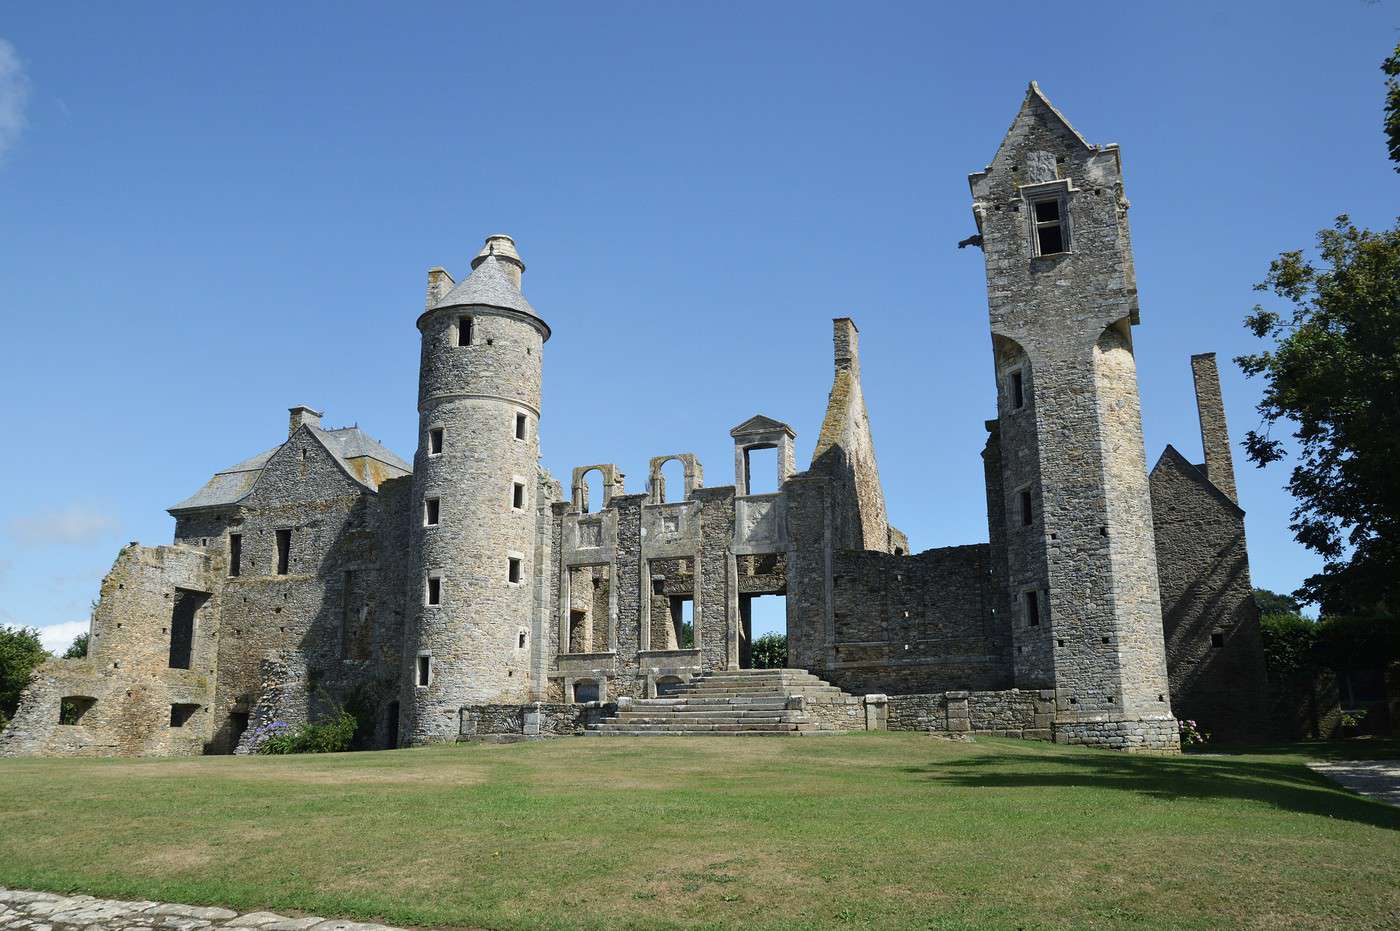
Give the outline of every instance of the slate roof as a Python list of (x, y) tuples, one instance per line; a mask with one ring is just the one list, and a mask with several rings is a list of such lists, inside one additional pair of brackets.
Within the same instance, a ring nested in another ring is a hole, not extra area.
[(455, 306), (481, 305), (517, 311), (539, 319), (538, 315), (509, 276), (501, 266), (501, 262), (495, 255), (488, 255), (471, 273), (434, 304), (432, 309)]
[[(217, 473), (193, 495), (168, 509), (169, 513), (237, 504), (252, 491), (267, 462), (284, 444), (272, 448)], [(410, 474), (412, 466), (357, 427), (350, 427), (325, 430), (307, 424), (306, 428), (310, 430), (336, 459), (345, 472), (367, 487), (374, 488), (364, 482), (346, 460), (361, 457), (372, 458)]]

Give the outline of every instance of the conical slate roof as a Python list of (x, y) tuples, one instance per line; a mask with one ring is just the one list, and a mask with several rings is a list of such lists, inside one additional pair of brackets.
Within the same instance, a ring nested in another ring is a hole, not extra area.
[(455, 306), (486, 306), (516, 311), (538, 318), (537, 314), (510, 277), (501, 266), (501, 260), (494, 255), (487, 255), (467, 278), (459, 283), (433, 305), (433, 309)]

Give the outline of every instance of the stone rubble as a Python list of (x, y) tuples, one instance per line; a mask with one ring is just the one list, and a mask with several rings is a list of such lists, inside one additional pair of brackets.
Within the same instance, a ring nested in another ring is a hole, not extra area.
[(101, 899), (86, 895), (65, 896), (51, 893), (11, 890), (0, 887), (0, 928), (4, 931), (66, 931), (71, 928), (86, 931), (199, 931), (218, 928), (274, 931), (402, 931), (389, 926), (313, 916), (293, 918), (262, 911), (243, 914), (227, 908), (160, 903), (149, 901), (126, 901)]

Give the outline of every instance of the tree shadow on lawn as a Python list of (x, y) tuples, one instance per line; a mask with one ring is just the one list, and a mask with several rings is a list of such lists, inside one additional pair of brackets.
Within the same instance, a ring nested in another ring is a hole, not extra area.
[(1135, 756), (1107, 750), (1089, 750), (1067, 755), (985, 755), (905, 768), (910, 774), (924, 774), (936, 781), (970, 787), (1086, 787), (1111, 789), (1166, 800), (1189, 799), (1237, 799), (1263, 803), (1282, 810), (1348, 820), (1391, 830), (1400, 829), (1400, 808), (1354, 794), (1295, 761), (1264, 761), (1255, 758)]

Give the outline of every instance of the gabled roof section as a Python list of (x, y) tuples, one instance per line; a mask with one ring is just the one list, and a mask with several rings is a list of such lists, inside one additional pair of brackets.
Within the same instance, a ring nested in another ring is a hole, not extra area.
[(467, 278), (458, 283), (432, 306), (433, 310), (455, 306), (484, 306), (516, 311), (540, 319), (538, 315), (506, 272), (501, 267), (501, 260), (493, 254), (486, 256)]
[(735, 438), (751, 435), (785, 432), (789, 436), (795, 438), (795, 433), (788, 424), (773, 419), (761, 414), (756, 414), (731, 430), (730, 435)]
[[(304, 423), (300, 429), (310, 432), (327, 451), (347, 475), (371, 491), (377, 491), (377, 486), (364, 478), (364, 470), (357, 469), (347, 460), (367, 458), (386, 464), (392, 471), (410, 474), (412, 469), (408, 463), (357, 427), (338, 428), (328, 431)], [(217, 473), (192, 496), (167, 509), (171, 513), (235, 505), (247, 498), (256, 485), (267, 462), (286, 444), (275, 447)]]
[(1214, 497), (1225, 506), (1243, 517), (1246, 512), (1208, 479), (1203, 467), (1190, 463), (1173, 445), (1168, 444), (1150, 474), (1154, 476), (1167, 469), (1174, 469), (1186, 477), (1202, 486), (1203, 490)]
[(1116, 145), (1103, 147), (1090, 144), (1049, 100), (1036, 81), (1031, 80), (1021, 106), (999, 145), (995, 155), (984, 170), (969, 175), (969, 182), (975, 194), (978, 180), (984, 178), (1012, 145), (1026, 135), (1026, 130), (1035, 123), (1044, 123), (1059, 131), (1071, 142), (1090, 152), (1094, 152), (1109, 149), (1116, 151)]

